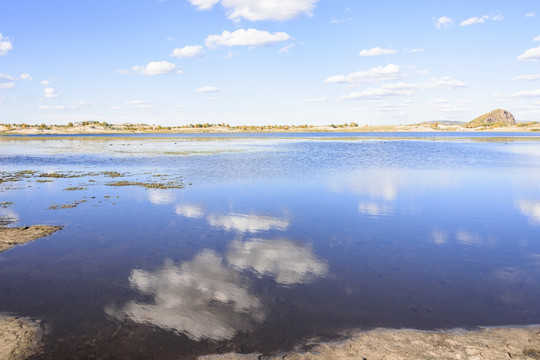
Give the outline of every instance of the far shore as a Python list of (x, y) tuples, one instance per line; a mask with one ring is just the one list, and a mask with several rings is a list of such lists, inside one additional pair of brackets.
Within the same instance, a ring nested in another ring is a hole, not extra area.
[(103, 135), (116, 134), (188, 134), (205, 133), (226, 134), (249, 133), (312, 133), (323, 132), (328, 133), (337, 132), (360, 133), (387, 132), (504, 132), (533, 132), (540, 131), (540, 123), (530, 123), (507, 126), (490, 127), (486, 126), (471, 128), (464, 125), (439, 123), (427, 123), (403, 125), (363, 125), (359, 126), (355, 123), (338, 125), (295, 125), (251, 126), (238, 126), (199, 124), (188, 126), (181, 126), (165, 127), (153, 125), (142, 125), (128, 124), (116, 125), (94, 122), (80, 124), (60, 125), (27, 125), (23, 124), (15, 125), (0, 124), (0, 135), (62, 135), (99, 134)]

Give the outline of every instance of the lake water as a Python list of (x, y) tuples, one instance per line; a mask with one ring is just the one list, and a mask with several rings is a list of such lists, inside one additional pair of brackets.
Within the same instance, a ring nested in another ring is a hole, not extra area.
[(379, 327), (433, 329), (495, 325), (540, 324), (540, 136), (533, 134), (304, 134), (228, 136), (144, 136), (0, 137), (0, 171), (3, 179), (19, 180), (0, 182), (0, 216), (9, 227), (37, 224), (65, 225), (64, 229), (49, 237), (0, 253), (0, 311), (41, 319), (46, 327), (44, 353), (33, 358), (191, 358), (200, 354), (235, 352), (277, 353), (305, 343), (310, 339), (332, 339), (349, 330)]

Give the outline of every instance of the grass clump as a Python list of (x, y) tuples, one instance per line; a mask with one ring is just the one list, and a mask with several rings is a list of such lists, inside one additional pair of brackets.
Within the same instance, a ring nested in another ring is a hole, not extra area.
[(109, 182), (104, 185), (111, 186), (139, 186), (144, 187), (148, 189), (179, 189), (184, 188), (184, 183), (169, 182), (165, 183), (151, 182), (144, 182), (130, 181), (122, 180), (124, 181)]

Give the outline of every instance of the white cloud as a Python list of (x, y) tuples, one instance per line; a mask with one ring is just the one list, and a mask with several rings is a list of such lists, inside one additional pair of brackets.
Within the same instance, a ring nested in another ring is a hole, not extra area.
[(349, 100), (366, 99), (379, 99), (390, 96), (400, 96), (411, 95), (418, 91), (436, 89), (452, 89), (456, 88), (467, 87), (468, 85), (464, 82), (447, 77), (444, 77), (439, 79), (434, 78), (422, 83), (403, 83), (405, 82), (390, 84), (384, 84), (378, 88), (369, 88), (361, 92), (354, 92), (349, 95), (342, 96), (342, 99)]
[(445, 16), (437, 18), (434, 22), (434, 26), (438, 29), (445, 28), (447, 28), (453, 25), (453, 20)]
[(540, 42), (540, 36), (538, 36), (534, 38), (533, 41), (538, 42)]
[(181, 74), (182, 72), (175, 64), (165, 61), (153, 61), (144, 66), (134, 66), (130, 69), (119, 70), (116, 72), (129, 75), (134, 74), (140, 74), (150, 76), (163, 75), (176, 73), (177, 74)]
[(44, 80), (40, 82), (40, 84), (45, 86), (50, 85), (51, 82), (48, 80)]
[[(226, 10), (228, 18), (238, 22), (241, 18), (251, 21), (270, 20), (282, 21), (292, 19), (303, 14), (311, 15), (314, 8), (318, 0), (221, 0), (221, 4)], [(220, 1), (218, 0), (188, 0), (191, 4), (195, 6), (200, 10), (209, 10)]]
[(5, 37), (0, 33), (0, 56), (2, 56), (6, 55), (8, 51), (12, 50), (13, 47), (11, 42), (10, 42), (9, 38)]
[(400, 78), (400, 66), (393, 64), (389, 64), (384, 66), (375, 67), (365, 71), (360, 71), (348, 74), (349, 75), (337, 75), (329, 77), (325, 79), (325, 83), (370, 83), (375, 81), (390, 80), (394, 80)]
[(503, 20), (505, 16), (499, 15), (492, 16), (486, 15), (485, 15), (481, 17), (472, 17), (467, 19), (460, 23), (460, 26), (469, 26), (475, 24), (485, 23), (487, 20), (498, 21)]
[(276, 43), (289, 40), (290, 36), (283, 32), (268, 33), (268, 31), (262, 31), (251, 28), (247, 30), (243, 29), (239, 29), (233, 32), (227, 31), (223, 31), (221, 35), (210, 35), (206, 38), (205, 43), (206, 46), (213, 48), (221, 46), (226, 46), (230, 47), (235, 46), (247, 46), (254, 47), (273, 44)]
[(307, 98), (309, 99), (304, 99), (305, 102), (326, 102), (329, 100), (326, 98)]
[(518, 60), (529, 61), (536, 61), (540, 60), (540, 46), (537, 46), (539, 47), (529, 49), (524, 52), (524, 53), (517, 57)]
[(191, 218), (201, 218), (204, 214), (204, 210), (202, 207), (195, 205), (183, 204), (185, 205), (177, 205), (175, 211), (177, 215), (186, 217)]
[(186, 46), (182, 48), (178, 48), (174, 49), (172, 54), (170, 55), (172, 56), (180, 58), (190, 58), (201, 57), (203, 56), (205, 52), (202, 46), (198, 45), (196, 46)]
[(522, 214), (528, 218), (531, 223), (536, 225), (540, 225), (540, 201), (538, 201), (520, 200), (517, 205)]
[(290, 44), (285, 46), (278, 50), (278, 53), (282, 54), (283, 53), (288, 53), (291, 48), (295, 46), (295, 44), (293, 43)]
[(193, 6), (197, 7), (198, 10), (208, 10), (212, 8), (213, 6), (219, 2), (219, 0), (188, 0)]
[(338, 19), (332, 18), (330, 22), (334, 24), (339, 24), (349, 22), (355, 21), (355, 19), (354, 18), (350, 18)]
[(509, 95), (509, 97), (516, 98), (527, 98), (540, 97), (540, 89), (535, 89), (537, 90), (525, 91), (520, 91)]
[(195, 88), (195, 92), (202, 93), (208, 93), (219, 92), (220, 90), (219, 88), (212, 86), (202, 86), (204, 87), (200, 87), (196, 89)]
[(283, 231), (287, 229), (289, 225), (289, 221), (285, 219), (267, 216), (240, 214), (231, 214), (229, 215), (209, 215), (207, 219), (208, 223), (212, 226), (221, 227), (228, 231), (235, 231), (241, 233), (254, 233), (262, 231), (277, 230)]
[(285, 239), (279, 240), (269, 240), (255, 239), (247, 242), (236, 241), (232, 243), (231, 248), (226, 257), (228, 263), (240, 270), (248, 270), (253, 272), (259, 276), (270, 276), (278, 283), (284, 285), (304, 284), (309, 283), (318, 278), (326, 275), (328, 271), (328, 265), (324, 262), (318, 259), (312, 251), (310, 247), (304, 246)]
[(43, 111), (70, 111), (79, 110), (90, 105), (90, 103), (86, 101), (81, 101), (79, 102), (71, 103), (64, 105), (46, 105), (38, 106), (38, 110)]
[(231, 339), (239, 330), (249, 330), (254, 323), (263, 321), (265, 316), (261, 302), (242, 285), (243, 280), (236, 271), (223, 265), (223, 259), (212, 251), (206, 249), (189, 261), (184, 262), (179, 267), (169, 262), (162, 268), (152, 272), (137, 269), (132, 270), (129, 281), (132, 288), (149, 297), (153, 297), (152, 302), (130, 301), (121, 307), (107, 306), (104, 311), (110, 316), (117, 319), (128, 319), (140, 323), (152, 324), (163, 329), (183, 334), (196, 341), (204, 339), (217, 340)]
[(522, 74), (524, 75), (519, 75), (513, 78), (514, 80), (529, 81), (533, 81), (540, 80), (540, 74)]
[(532, 18), (536, 17), (536, 16), (534, 12), (528, 12), (530, 13), (526, 13), (525, 16), (527, 18)]
[(379, 47), (375, 47), (368, 50), (364, 49), (359, 52), (359, 56), (376, 56), (390, 54), (394, 54), (398, 51), (394, 49), (384, 49)]
[(45, 88), (44, 90), (44, 94), (45, 98), (57, 98), (59, 96), (57, 92), (54, 88)]
[(27, 73), (24, 73), (20, 75), (20, 79), (23, 80), (33, 80), (32, 76), (31, 75)]
[(14, 83), (15, 78), (10, 75), (6, 74), (0, 74), (0, 90), (3, 90), (13, 88), (15, 85), (15, 81)]

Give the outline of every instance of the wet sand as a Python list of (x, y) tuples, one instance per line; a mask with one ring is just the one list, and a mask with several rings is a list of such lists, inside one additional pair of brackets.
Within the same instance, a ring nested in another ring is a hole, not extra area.
[(254, 360), (258, 359), (273, 360), (281, 359), (304, 360), (333, 360), (356, 359), (374, 360), (437, 359), (491, 359), (540, 359), (540, 325), (517, 327), (482, 328), (474, 331), (469, 331), (457, 329), (446, 331), (432, 331), (381, 329), (357, 332), (342, 342), (320, 343), (315, 342), (306, 345), (311, 350), (280, 354), (276, 356), (229, 354), (198, 357), (202, 360)]
[(62, 226), (36, 225), (31, 226), (17, 227), (0, 227), (0, 252), (5, 251), (17, 245), (33, 241), (43, 237), (48, 236), (63, 228)]
[(0, 359), (5, 360), (13, 360), (26, 359), (38, 349), (42, 338), (42, 330), (39, 322), (26, 318), (1, 314), (0, 315)]

